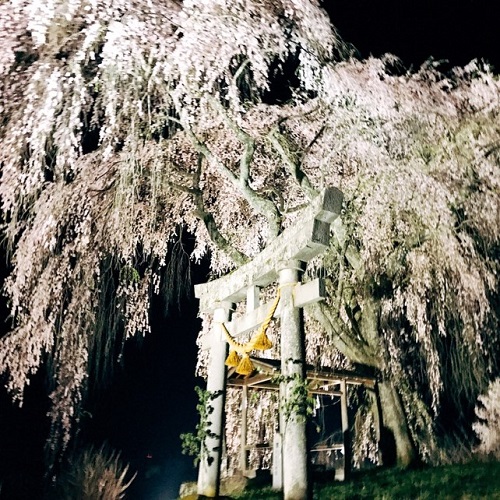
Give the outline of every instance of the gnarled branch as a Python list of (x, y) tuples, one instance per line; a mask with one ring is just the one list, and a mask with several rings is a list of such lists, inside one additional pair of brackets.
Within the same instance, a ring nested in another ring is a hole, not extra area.
[(234, 174), (217, 155), (213, 153), (207, 145), (196, 136), (189, 125), (181, 123), (196, 150), (204, 156), (211, 164), (215, 166), (222, 175), (233, 184), (233, 185), (243, 196), (254, 210), (264, 215), (269, 225), (270, 236), (273, 237), (279, 234), (281, 227), (281, 218), (278, 210), (275, 204), (271, 201), (262, 197), (254, 190), (249, 185), (250, 167), (255, 147), (253, 138), (239, 128), (224, 112), (224, 116), (228, 121), (228, 126), (236, 125), (238, 131), (235, 131), (239, 139), (245, 146), (245, 150), (240, 161), (240, 173), (239, 177)]
[(374, 354), (368, 345), (351, 335), (348, 327), (344, 324), (340, 318), (335, 316), (329, 308), (323, 304), (310, 304), (308, 310), (313, 316), (323, 327), (329, 335), (334, 346), (351, 361), (374, 366), (374, 360), (378, 359)]
[(248, 257), (244, 254), (233, 247), (227, 239), (220, 232), (213, 216), (210, 212), (206, 211), (203, 200), (202, 190), (198, 187), (200, 182), (202, 161), (203, 155), (199, 154), (196, 172), (193, 179), (195, 187), (188, 187), (171, 182), (167, 183), (173, 188), (179, 191), (187, 193), (192, 196), (196, 207), (194, 214), (203, 222), (210, 238), (215, 245), (222, 251), (227, 254), (236, 265), (240, 266), (248, 261)]
[(291, 152), (286, 149), (287, 141), (283, 134), (279, 132), (278, 127), (274, 127), (271, 131), (268, 136), (270, 142), (278, 153), (294, 179), (301, 188), (309, 200), (311, 200), (317, 196), (318, 192), (312, 185), (306, 173), (301, 168), (301, 162), (298, 161)]

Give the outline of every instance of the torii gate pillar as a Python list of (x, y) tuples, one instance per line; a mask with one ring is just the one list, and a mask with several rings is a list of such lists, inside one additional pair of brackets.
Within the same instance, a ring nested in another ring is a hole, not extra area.
[(304, 332), (302, 312), (301, 308), (295, 307), (293, 294), (294, 288), (300, 281), (301, 267), (301, 261), (288, 261), (279, 272), (279, 283), (281, 291), (281, 373), (283, 381), (280, 387), (281, 412), (280, 419), (280, 433), (282, 437), (282, 472), (284, 500), (302, 500), (309, 498), (308, 485), (308, 458), (306, 432), (306, 416), (300, 413), (305, 410), (305, 401), (301, 401), (300, 397), (305, 397), (305, 388), (300, 386), (305, 383), (305, 373)]
[(231, 320), (232, 303), (227, 302), (221, 302), (214, 311), (213, 317), (216, 330), (212, 336), (210, 350), (210, 357), (208, 369), (207, 388), (211, 398), (209, 402), (211, 409), (207, 431), (207, 436), (201, 452), (197, 488), (198, 494), (211, 498), (215, 498), (219, 496), (222, 435), (223, 431), (223, 421), (226, 386), (226, 371), (224, 363), (227, 353), (227, 344), (217, 324)]

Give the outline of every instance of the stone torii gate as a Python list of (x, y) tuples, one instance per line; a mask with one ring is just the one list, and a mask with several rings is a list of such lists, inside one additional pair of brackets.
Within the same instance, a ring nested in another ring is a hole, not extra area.
[[(269, 304), (259, 305), (259, 290), (278, 280), (280, 290), (280, 304), (275, 316), (280, 316), (281, 350), (281, 376), (284, 381), (280, 387), (280, 400), (282, 409), (293, 399), (294, 389), (305, 383), (305, 373), (304, 332), (301, 307), (324, 298), (324, 288), (321, 278), (301, 285), (301, 274), (304, 264), (321, 253), (330, 245), (330, 225), (340, 214), (343, 198), (341, 191), (331, 187), (325, 189), (307, 206), (294, 224), (282, 233), (251, 261), (229, 274), (217, 280), (195, 286), (195, 296), (200, 299), (200, 312), (213, 312), (214, 328), (210, 341), (210, 356), (207, 379), (207, 390), (212, 395), (210, 420), (200, 462), (198, 478), (198, 494), (208, 497), (218, 497), (219, 487), (226, 380), (226, 366), (227, 344), (219, 324), (224, 323), (231, 336), (236, 337), (257, 327), (263, 322), (270, 308)], [(280, 420), (282, 471), (282, 485), (285, 500), (303, 500), (309, 497), (308, 471), (308, 460), (305, 419), (293, 412), (285, 418), (281, 411)], [(247, 312), (245, 316), (231, 321), (234, 304), (246, 300)]]

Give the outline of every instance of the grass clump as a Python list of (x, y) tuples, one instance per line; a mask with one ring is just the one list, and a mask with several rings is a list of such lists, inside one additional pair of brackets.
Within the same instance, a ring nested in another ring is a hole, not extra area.
[(51, 496), (55, 500), (117, 500), (125, 498), (125, 492), (135, 478), (136, 474), (129, 477), (129, 466), (122, 463), (119, 453), (104, 445), (99, 448), (91, 447), (85, 449), (79, 453), (75, 453), (73, 457), (69, 459), (63, 471), (58, 478)]

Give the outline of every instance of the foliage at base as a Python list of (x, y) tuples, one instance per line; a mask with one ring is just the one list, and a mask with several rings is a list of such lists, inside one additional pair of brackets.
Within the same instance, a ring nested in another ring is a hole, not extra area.
[(57, 479), (52, 498), (70, 500), (117, 500), (125, 497), (125, 492), (135, 478), (136, 474), (129, 478), (129, 466), (122, 463), (119, 453), (104, 445), (97, 449), (92, 446), (79, 453), (69, 460), (65, 469)]

